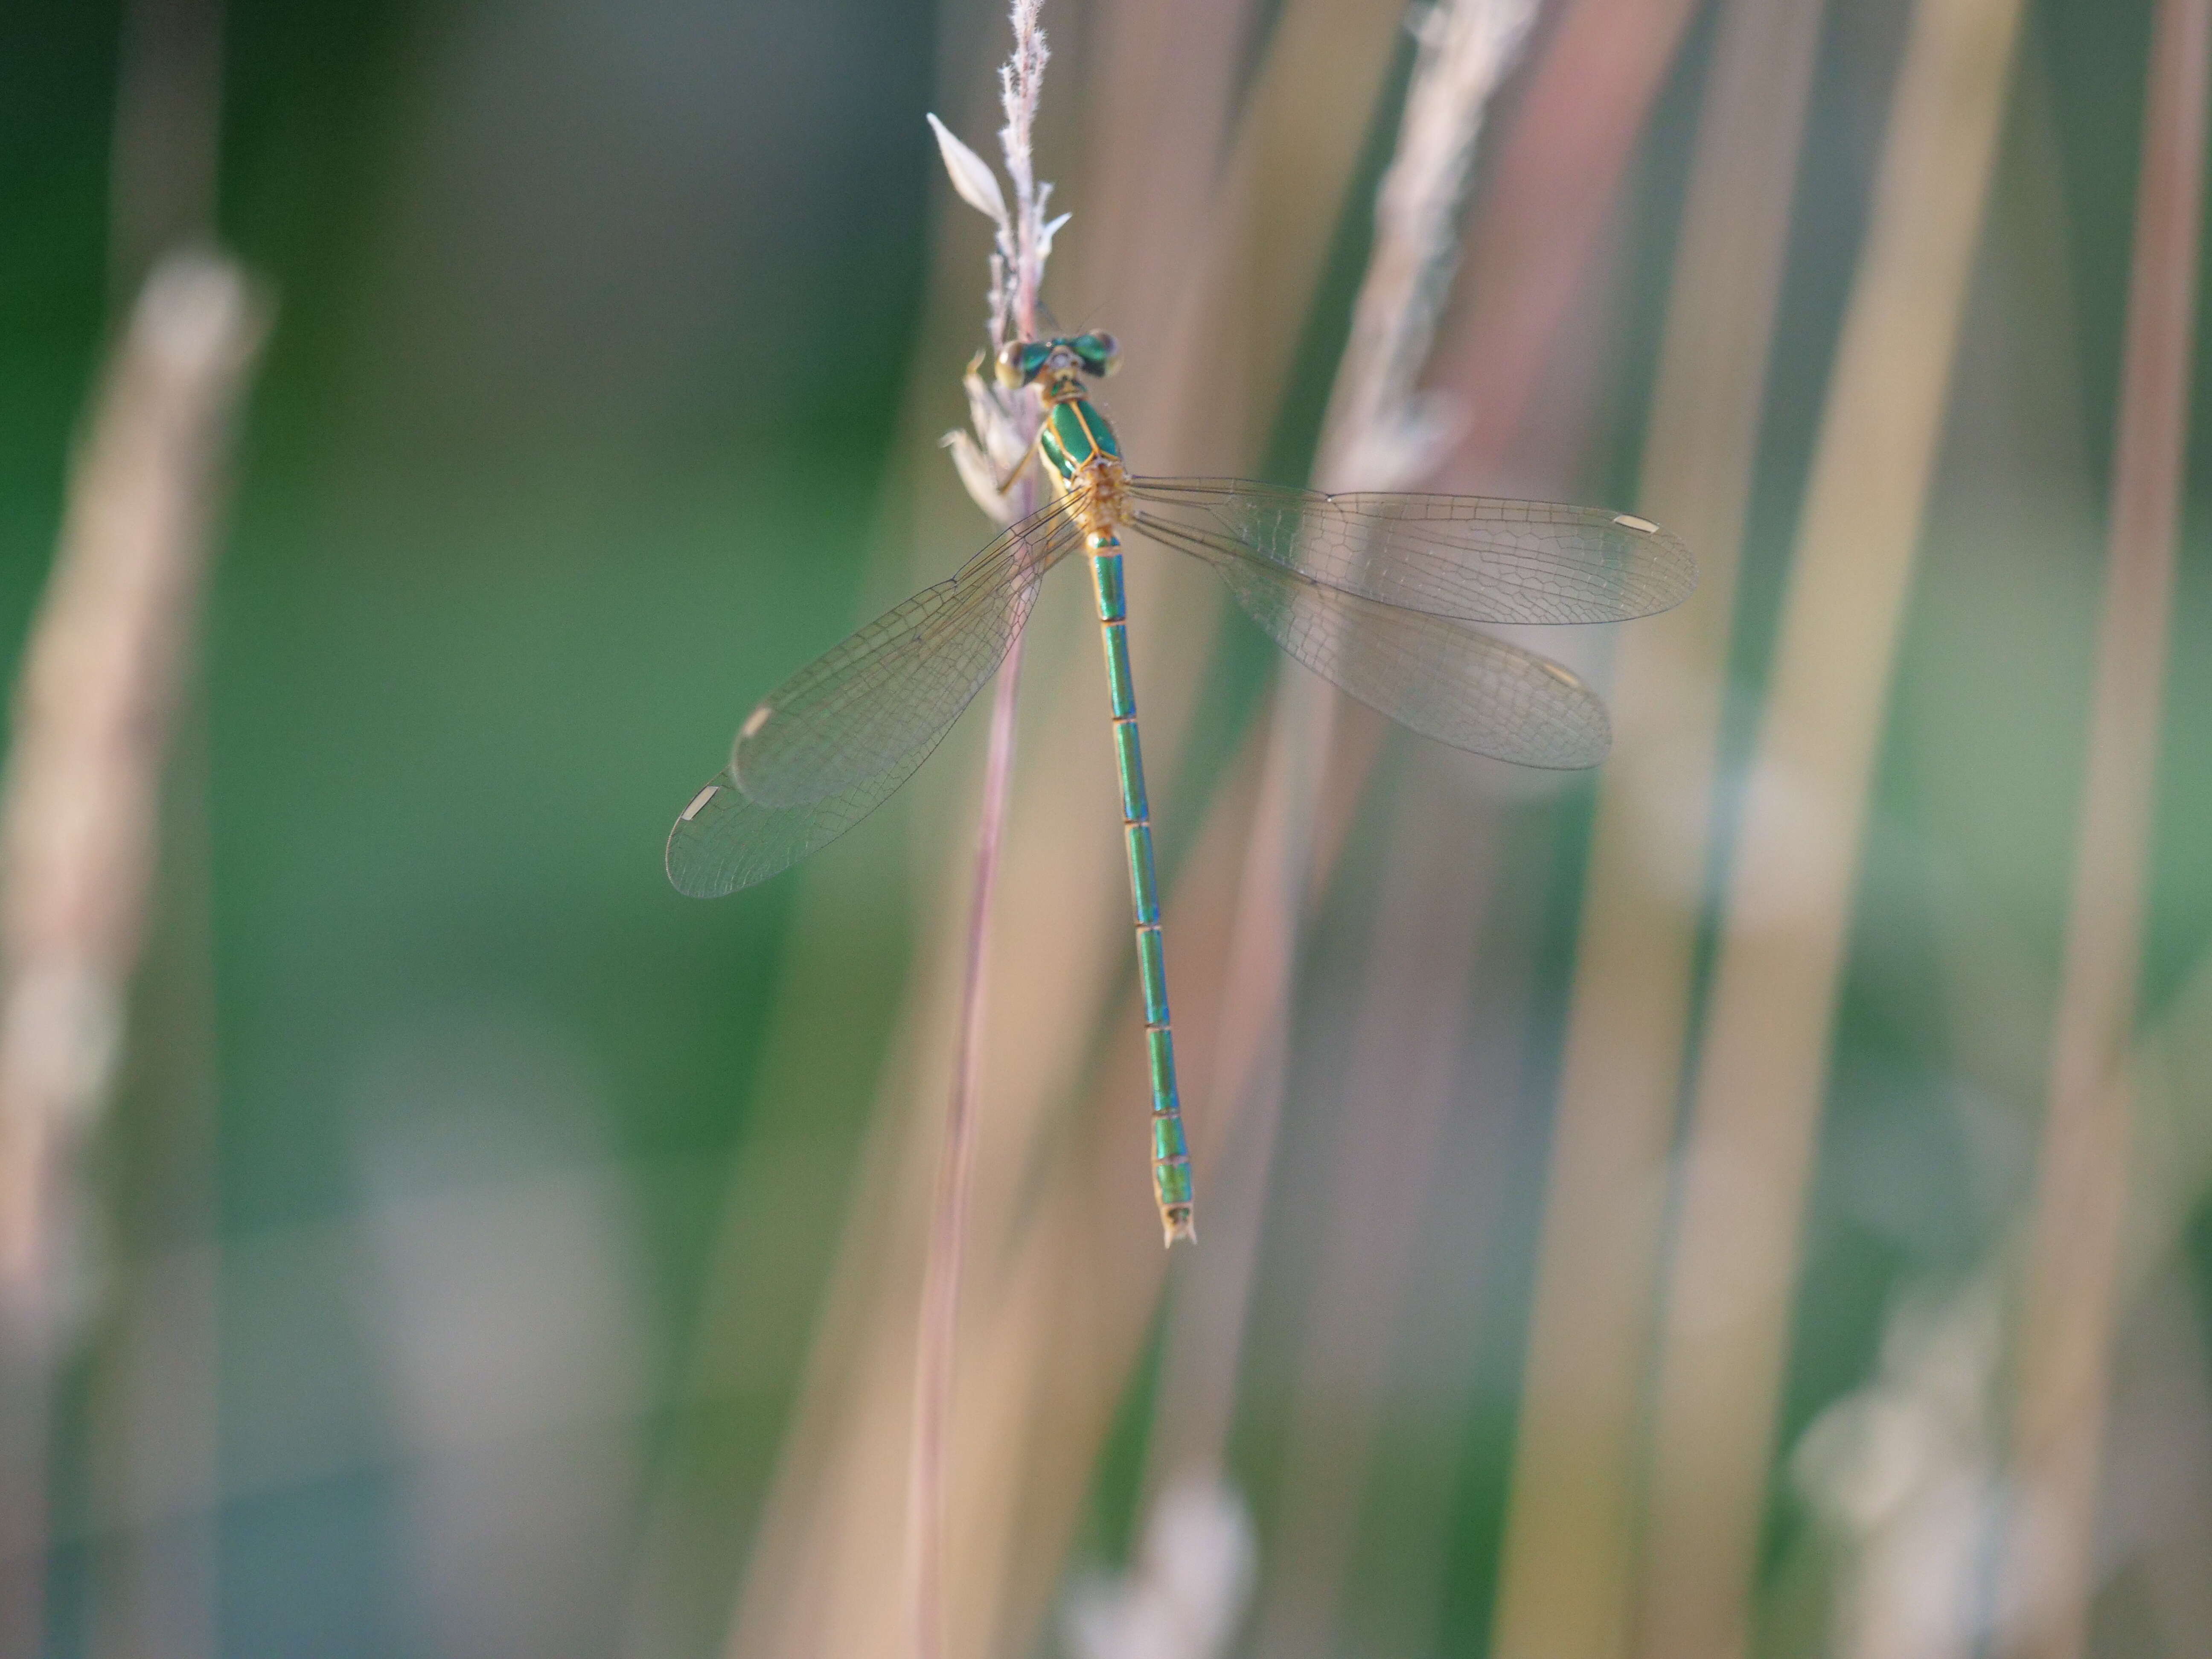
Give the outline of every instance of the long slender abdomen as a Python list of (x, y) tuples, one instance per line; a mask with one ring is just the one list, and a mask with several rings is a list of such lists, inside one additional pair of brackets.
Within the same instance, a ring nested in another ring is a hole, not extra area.
[(1155, 1191), (1166, 1242), (1194, 1237), (1193, 1195), (1187, 1144), (1181, 1119), (1152, 843), (1127, 640), (1122, 561), (1118, 550), (1093, 547), (1092, 567), (1104, 648), (1134, 911), (1139, 973), (1144, 1000), (1152, 1097), (1152, 1133)]

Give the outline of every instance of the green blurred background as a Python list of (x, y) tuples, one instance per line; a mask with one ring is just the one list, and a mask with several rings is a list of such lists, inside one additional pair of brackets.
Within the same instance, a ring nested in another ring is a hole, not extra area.
[[(696, 904), (668, 887), (659, 847), (673, 816), (769, 685), (911, 583), (918, 515), (933, 546), (980, 543), (987, 527), (949, 494), (921, 438), (958, 422), (967, 336), (923, 327), (934, 283), (980, 317), (977, 224), (951, 202), (921, 117), (937, 109), (979, 147), (1000, 46), (995, 8), (966, 0), (552, 0), (531, 5), (228, 0), (223, 36), (219, 233), (276, 298), (276, 322), (238, 441), (128, 1076), (94, 1162), (98, 1300), (61, 1389), (52, 1455), (47, 1651), (152, 1652), (117, 1617), (161, 1537), (204, 1562), (173, 1651), (260, 1655), (707, 1654), (720, 1647), (774, 1477), (904, 988), (918, 960), (916, 887), (963, 833), (897, 803), (819, 867), (726, 902)], [(1796, 1293), (1778, 1468), (1762, 1554), (1761, 1652), (1840, 1651), (1828, 1613), (1847, 1581), (1789, 1451), (1832, 1407), (1884, 1376), (1885, 1332), (1911, 1298), (1942, 1301), (2000, 1250), (2030, 1187), (2071, 867), (2142, 110), (2150, 9), (2140, 0), (2038, 0), (2024, 27), (1888, 717)], [(1359, 1488), (1348, 1578), (1315, 1653), (1488, 1650), (1592, 787), (1465, 786), (1497, 861), (1443, 1167), (1472, 1183), (1435, 1202), (1408, 1283), (1428, 1309)], [(96, 3), (11, 6), (0, 21), (0, 647), (12, 665), (57, 539), (74, 434), (125, 282), (111, 246), (109, 166), (123, 20)], [(1752, 740), (1907, 12), (1905, 0), (1838, 0), (1824, 24), (1765, 403), (1736, 623), (1725, 754)], [(1388, 853), (1394, 801), (1439, 751), (1392, 738), (1316, 911), (1231, 1470), (1254, 1506), (1262, 1598), (1336, 1122), (1334, 1080)], [(2212, 1210), (2200, 1189), (2133, 1338), (2197, 1362), (2161, 1381), (2151, 1459), (2182, 1519), (2136, 1523), (2118, 1452), (2096, 1652), (2202, 1652), (2158, 1540), (2212, 1536)], [(1626, 506), (1644, 432), (1711, 19), (1692, 22), (1651, 115), (1608, 230), (1582, 437), (1557, 486)], [(2177, 996), (2212, 937), (2212, 536), (2205, 377), (2198, 374), (2145, 945), (2145, 1019)], [(216, 1464), (198, 1498), (138, 1510), (118, 1329), (178, 1251), (218, 1261)], [(1300, 477), (1365, 251), (1411, 40), (1397, 48), (1284, 405), (1253, 417), (1275, 434), (1264, 465)], [(750, 1267), (777, 1288), (710, 1388), (699, 1382), (715, 1237), (732, 1183), (790, 1174), (789, 1224)], [(1260, 704), (1264, 652), (1223, 623), (1163, 848), (1172, 863)], [(1073, 1567), (1122, 1566), (1140, 1532), (1139, 1473), (1157, 1352), (1137, 1372), (1091, 1480)], [(1077, 106), (1084, 53), (1109, 6), (1050, 10), (1054, 88)], [(173, 1164), (180, 1095), (213, 1102), (205, 1180)], [(1112, 291), (1054, 295), (1069, 321), (1119, 326)], [(1048, 134), (1047, 172), (1073, 173), (1075, 107)]]

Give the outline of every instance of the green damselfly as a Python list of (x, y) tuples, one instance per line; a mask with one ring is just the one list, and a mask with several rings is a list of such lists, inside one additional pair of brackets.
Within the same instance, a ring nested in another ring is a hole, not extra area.
[(672, 828), (665, 850), (668, 877), (684, 894), (714, 897), (762, 882), (858, 823), (918, 769), (1003, 659), (1047, 573), (1079, 546), (1088, 553), (1104, 647), (1151, 1064), (1155, 1193), (1168, 1242), (1193, 1236), (1193, 1194), (1176, 1082), (1151, 828), (1127, 652), (1120, 532), (1129, 530), (1208, 564), (1252, 619), (1300, 663), (1413, 731), (1458, 748), (1544, 769), (1585, 768), (1603, 759), (1612, 739), (1603, 704), (1572, 672), (1473, 624), (1608, 623), (1649, 616), (1680, 603), (1694, 586), (1694, 561), (1678, 540), (1646, 520), (1601, 509), (1475, 497), (1390, 494), (1330, 495), (1234, 479), (1151, 478), (1127, 473), (1112, 427), (1085, 392), (1085, 380), (1112, 373), (1119, 355), (1110, 335), (1008, 343), (996, 364), (1003, 385), (1038, 388), (1047, 416), (1023, 469), (1040, 457), (1059, 489), (1053, 503), (1013, 525), (958, 571), (872, 623), (769, 693), (742, 724), (727, 767), (694, 796)]

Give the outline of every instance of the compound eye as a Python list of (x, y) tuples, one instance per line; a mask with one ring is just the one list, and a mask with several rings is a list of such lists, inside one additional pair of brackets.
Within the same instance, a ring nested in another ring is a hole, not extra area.
[(1117, 339), (1109, 333), (1096, 332), (1083, 335), (1070, 343), (1086, 372), (1101, 378), (1112, 375), (1120, 367), (1121, 355)]

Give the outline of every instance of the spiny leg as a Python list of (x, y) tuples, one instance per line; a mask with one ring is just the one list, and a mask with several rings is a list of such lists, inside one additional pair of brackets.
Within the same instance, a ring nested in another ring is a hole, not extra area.
[(1139, 977), (1144, 997), (1152, 1085), (1154, 1185), (1166, 1243), (1194, 1237), (1194, 1206), (1188, 1149), (1180, 1113), (1153, 851), (1126, 633), (1126, 608), (1121, 556), (1111, 539), (1093, 538), (1091, 558), (1106, 664), (1132, 886)]

